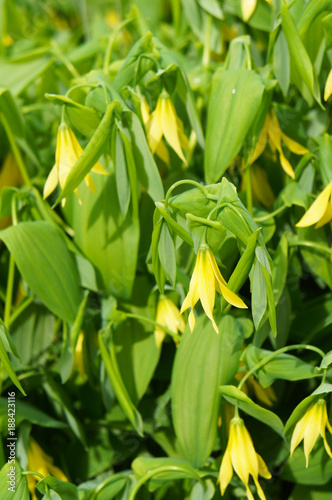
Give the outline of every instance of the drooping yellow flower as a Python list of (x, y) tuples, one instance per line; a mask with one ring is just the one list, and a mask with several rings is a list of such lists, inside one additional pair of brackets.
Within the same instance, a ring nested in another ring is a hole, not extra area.
[(87, 376), (84, 365), (83, 350), (84, 333), (81, 331), (78, 336), (75, 349), (74, 356), (73, 364), (72, 373), (76, 370), (77, 370), (81, 377), (83, 383), (87, 378)]
[[(253, 201), (257, 204), (261, 204), (267, 208), (271, 208), (275, 200), (275, 197), (271, 187), (268, 181), (266, 172), (258, 165), (255, 164), (250, 166), (250, 176), (252, 192)], [(246, 188), (246, 182), (247, 174), (243, 173), (242, 177), (241, 188), (244, 192)]]
[[(166, 327), (177, 335), (185, 330), (185, 323), (183, 318), (181, 315), (179, 309), (175, 305), (172, 300), (161, 294), (158, 301), (156, 316), (156, 322), (161, 325)], [(166, 333), (162, 328), (156, 326), (154, 332), (156, 344), (159, 349), (165, 337)]]
[(208, 245), (204, 244), (200, 248), (198, 252), (195, 266), (189, 287), (189, 291), (182, 305), (181, 314), (191, 306), (191, 311), (189, 315), (189, 325), (192, 332), (195, 325), (195, 318), (193, 309), (199, 298), (206, 314), (211, 321), (216, 332), (219, 333), (218, 328), (213, 318), (213, 310), (215, 302), (215, 291), (222, 295), (229, 303), (239, 308), (247, 308), (244, 302), (233, 292), (228, 288), (227, 283), (221, 274), (218, 267), (214, 256)]
[(316, 228), (322, 227), (323, 225), (332, 220), (332, 181), (331, 181), (319, 195), (311, 206), (301, 219), (296, 225), (298, 227), (306, 227), (316, 223)]
[[(170, 161), (169, 152), (166, 145), (165, 144), (161, 138), (155, 150), (156, 155), (166, 164), (169, 165)], [(146, 128), (147, 131), (148, 129), (148, 125), (151, 117), (147, 100), (143, 97), (142, 96), (141, 103), (141, 112), (144, 124)]]
[[(241, 0), (241, 4), (242, 16), (244, 21), (247, 22), (254, 12), (256, 8), (257, 2), (257, 0)], [(271, 5), (272, 5), (272, 0), (267, 0), (265, 1)]]
[[(45, 183), (43, 197), (46, 198), (53, 192), (59, 182), (61, 188), (63, 188), (69, 173), (81, 155), (83, 150), (71, 128), (67, 124), (63, 123), (59, 127), (58, 132), (56, 150), (56, 161)], [(96, 188), (89, 173), (85, 177), (85, 181), (90, 190), (96, 195)], [(100, 163), (101, 162), (97, 162), (92, 169), (92, 172), (107, 175), (107, 173)], [(75, 189), (75, 193), (79, 200), (78, 189)]]
[(277, 117), (273, 109), (267, 116), (265, 122), (258, 140), (253, 154), (250, 160), (250, 164), (254, 163), (258, 157), (262, 154), (268, 142), (269, 142), (272, 151), (278, 150), (281, 165), (284, 171), (293, 179), (295, 179), (295, 175), (292, 167), (290, 163), (284, 155), (281, 143), (283, 142), (290, 151), (298, 155), (303, 155), (308, 153), (308, 149), (292, 139), (291, 139), (283, 133), (279, 125)]
[[(160, 154), (161, 154), (166, 158), (164, 149), (162, 152), (160, 145), (163, 135), (172, 148), (182, 160), (185, 163), (187, 163), (181, 148), (188, 149), (188, 139), (184, 133), (182, 121), (178, 117), (174, 105), (169, 96), (163, 95), (158, 98), (155, 110), (153, 111), (146, 124), (147, 135), (149, 146), (153, 154), (156, 153), (164, 159)], [(145, 116), (147, 116), (146, 110), (146, 105), (142, 105), (145, 106)]]
[(264, 493), (258, 481), (258, 474), (267, 479), (272, 478), (265, 463), (259, 454), (256, 453), (251, 437), (246, 428), (242, 419), (238, 417), (234, 417), (231, 421), (228, 444), (222, 461), (219, 476), (221, 495), (223, 495), (233, 475), (233, 468), (245, 485), (247, 496), (249, 500), (254, 500), (254, 497), (249, 488), (249, 475), (252, 476), (256, 486), (258, 494), (261, 500), (266, 500)]
[[(62, 470), (53, 464), (53, 459), (47, 455), (33, 438), (30, 438), (28, 452), (28, 457), (27, 470), (33, 471), (37, 472), (41, 474), (45, 477), (50, 474), (56, 478), (64, 481), (68, 481), (68, 479), (62, 471)], [(35, 493), (35, 486), (40, 478), (37, 479), (37, 477), (30, 474), (27, 477), (29, 490), (31, 494), (33, 500), (37, 500), (37, 497)]]
[(290, 455), (292, 455), (295, 449), (303, 439), (304, 441), (304, 451), (306, 459), (306, 467), (308, 467), (309, 456), (318, 437), (320, 434), (322, 436), (326, 452), (332, 459), (332, 453), (326, 439), (325, 432), (326, 426), (330, 433), (332, 433), (332, 428), (328, 420), (326, 407), (326, 403), (324, 399), (320, 399), (311, 405), (304, 415), (296, 425), (292, 437)]
[(324, 100), (327, 101), (332, 93), (332, 69), (331, 69), (328, 76), (325, 86), (324, 93)]

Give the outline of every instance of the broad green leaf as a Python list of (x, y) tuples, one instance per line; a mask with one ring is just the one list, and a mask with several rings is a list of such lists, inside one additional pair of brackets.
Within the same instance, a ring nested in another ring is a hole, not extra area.
[(99, 334), (98, 338), (102, 358), (105, 365), (106, 371), (120, 405), (131, 423), (133, 427), (140, 436), (143, 436), (143, 425), (142, 418), (132, 401), (128, 393), (121, 376), (116, 358), (114, 343), (112, 337), (109, 342), (109, 349), (107, 349), (103, 335)]
[(315, 98), (319, 105), (321, 104), (320, 92), (316, 74), (309, 57), (298, 32), (291, 17), (285, 2), (284, 1), (281, 8), (282, 18), (282, 29), (287, 42), (292, 63), (296, 72), (298, 73), (298, 77), (294, 83), (299, 87), (299, 91), (303, 93), (302, 82), (310, 93)]
[(325, 450), (322, 439), (319, 440), (319, 445), (310, 453), (309, 464), (308, 468), (306, 468), (306, 462), (304, 452), (302, 448), (302, 444), (300, 444), (298, 449), (296, 449), (293, 455), (284, 466), (281, 475), (282, 479), (304, 485), (325, 485), (332, 477), (332, 462)]
[(327, 486), (319, 487), (320, 486), (311, 487), (307, 485), (295, 485), (289, 498), (289, 500), (330, 500), (331, 496), (331, 481), (325, 485)]
[[(130, 318), (114, 328), (113, 336), (117, 362), (123, 382), (133, 402), (136, 406), (146, 391), (150, 382), (160, 357), (160, 349), (157, 348), (153, 333), (154, 327), (146, 322)], [(148, 319), (150, 315), (146, 308), (141, 311)]]
[[(39, 409), (26, 402), (17, 399), (15, 403), (16, 407), (16, 420), (18, 425), (22, 420), (26, 420), (31, 423), (42, 427), (51, 428), (68, 428), (68, 425), (65, 423), (55, 419)], [(0, 400), (0, 419), (2, 420), (8, 417), (8, 400), (2, 397)]]
[(252, 315), (255, 326), (257, 330), (261, 324), (263, 318), (267, 309), (267, 286), (263, 271), (263, 267), (259, 261), (255, 258), (251, 279), (251, 299)]
[[(24, 123), (22, 114), (13, 97), (10, 91), (7, 89), (0, 87), (0, 122), (2, 113), (4, 115), (9, 126), (14, 135), (22, 138), (24, 135)], [(1, 83), (2, 86), (2, 80)]]
[(283, 291), (286, 282), (288, 267), (288, 242), (287, 238), (285, 234), (283, 234), (279, 242), (274, 256), (273, 263), (272, 274), (273, 292), (275, 304), (277, 305)]
[(319, 167), (325, 187), (329, 183), (332, 177), (332, 143), (330, 135), (324, 134), (320, 141), (319, 146), (319, 156), (320, 158)]
[[(263, 387), (269, 387), (276, 379), (280, 379), (293, 381), (311, 378), (317, 376), (317, 371), (316, 367), (303, 361), (295, 356), (288, 354), (280, 354), (270, 361), (256, 372), (260, 382)], [(245, 359), (249, 369), (251, 369), (265, 358), (274, 352), (258, 348), (253, 345), (247, 347), (245, 354)]]
[(303, 39), (304, 36), (309, 29), (317, 18), (319, 16), (324, 12), (331, 12), (332, 6), (332, 0), (321, 0), (317, 2), (312, 1), (307, 3), (304, 10), (299, 18), (296, 23), (296, 27), (298, 31), (301, 38)]
[(112, 151), (112, 155), (115, 166), (115, 170), (117, 191), (118, 198), (121, 211), (123, 217), (126, 217), (129, 206), (131, 195), (129, 180), (128, 176), (126, 159), (124, 149), (123, 143), (120, 132), (117, 129), (115, 132), (115, 137), (113, 138)]
[(22, 469), (18, 463), (14, 459), (13, 462), (7, 462), (3, 467), (0, 472), (0, 486), (1, 496), (2, 500), (29, 500), (30, 497), (28, 487), (27, 476), (22, 475)]
[(68, 250), (62, 233), (51, 224), (43, 221), (35, 222), (22, 222), (0, 232), (0, 239), (4, 241), (12, 255), (23, 278), (42, 302), (55, 314), (67, 322), (72, 322), (76, 315), (81, 299), (81, 291), (79, 285), (78, 273), (72, 256)]
[(284, 435), (284, 427), (282, 422), (278, 416), (272, 412), (260, 406), (255, 403), (245, 394), (235, 386), (228, 385), (220, 386), (220, 391), (223, 397), (230, 403), (234, 405), (238, 402), (239, 409), (270, 427), (278, 434), (283, 437)]
[(114, 173), (108, 176), (91, 173), (97, 192), (96, 196), (83, 184), (79, 189), (82, 205), (80, 205), (74, 195), (69, 197), (63, 209), (66, 217), (74, 231), (74, 241), (82, 252), (96, 268), (97, 274), (98, 288), (107, 290), (117, 297), (128, 299), (130, 296), (135, 276), (139, 238), (139, 226), (138, 221), (133, 219), (132, 215), (128, 213), (125, 219), (122, 215), (117, 196), (116, 182)]
[(9, 89), (16, 96), (20, 94), (29, 84), (33, 82), (52, 65), (53, 61), (52, 59), (45, 57), (41, 57), (41, 58), (23, 61), (12, 61), (4, 58), (0, 58), (1, 86)]
[(49, 489), (58, 493), (61, 498), (68, 500), (77, 500), (79, 499), (77, 487), (73, 484), (58, 479), (50, 475), (49, 475), (42, 479), (36, 484), (36, 488), (42, 493), (47, 494)]
[(324, 369), (328, 367), (332, 362), (332, 351), (330, 351), (322, 360), (320, 366), (321, 369)]
[(176, 255), (174, 242), (172, 238), (168, 228), (166, 224), (164, 223), (161, 228), (158, 247), (160, 261), (162, 266), (172, 285), (175, 286), (176, 276)]
[(203, 465), (213, 448), (216, 439), (219, 402), (218, 389), (220, 384), (228, 383), (236, 373), (242, 348), (243, 339), (241, 327), (232, 316), (224, 316), (218, 323), (220, 334), (216, 334), (209, 319), (204, 315), (197, 318), (195, 330), (191, 333), (187, 327), (176, 354), (172, 375), (172, 414), (175, 431), (183, 456), (195, 467)]
[[(263, 81), (259, 75), (246, 69), (230, 70), (216, 72), (213, 78), (212, 89), (208, 109), (206, 140), (206, 147), (204, 163), (205, 179), (209, 183), (218, 181), (229, 166), (241, 148), (259, 109), (265, 87)], [(250, 94), (250, 99), (246, 98)]]
[(273, 69), (276, 76), (279, 84), (284, 96), (286, 96), (288, 92), (290, 81), (290, 56), (288, 46), (283, 32), (279, 30), (275, 43), (273, 53)]
[(4, 335), (1, 335), (0, 340), (0, 359), (8, 375), (17, 388), (21, 391), (23, 395), (27, 395), (26, 394), (19, 380), (16, 375), (9, 358), (6, 347), (8, 347), (10, 353), (11, 351), (11, 346), (6, 337), (5, 346), (1, 337)]

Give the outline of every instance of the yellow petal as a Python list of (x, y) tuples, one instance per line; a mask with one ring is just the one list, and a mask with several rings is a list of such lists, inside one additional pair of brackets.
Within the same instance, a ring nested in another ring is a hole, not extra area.
[(259, 474), (260, 475), (266, 479), (270, 479), (272, 477), (264, 461), (261, 456), (257, 453), (256, 454), (258, 460)]
[(298, 155), (303, 155), (309, 152), (309, 150), (297, 142), (287, 136), (283, 133), (282, 134), (282, 140), (289, 150), (294, 153)]
[(315, 201), (304, 215), (300, 221), (295, 225), (298, 227), (306, 227), (318, 222), (324, 215), (327, 209), (329, 198), (331, 194), (332, 190), (332, 181), (326, 186), (326, 187), (320, 194)]
[(308, 467), (309, 456), (315, 443), (316, 443), (318, 437), (320, 433), (320, 428), (319, 424), (320, 418), (320, 410), (319, 405), (315, 404), (310, 411), (310, 420), (308, 420), (304, 433), (304, 451), (306, 459), (306, 467)]
[(244, 21), (247, 22), (252, 15), (256, 7), (257, 0), (241, 0), (241, 4), (242, 16)]
[(185, 163), (187, 163), (182, 151), (180, 143), (176, 118), (177, 118), (175, 109), (173, 104), (170, 98), (162, 98), (162, 125), (163, 133), (166, 139), (172, 148), (182, 160)]
[(90, 190), (95, 196), (96, 194), (96, 187), (90, 175), (91, 174), (87, 174), (84, 179), (86, 184)]
[(167, 147), (163, 141), (164, 140), (160, 140), (160, 141), (156, 148), (155, 152), (158, 156), (164, 163), (168, 165), (170, 164), (170, 160), (169, 153)]
[(150, 118), (150, 114), (149, 107), (147, 100), (143, 97), (140, 102), (141, 112), (143, 121), (145, 125), (147, 124)]
[(252, 165), (250, 169), (251, 179), (252, 193), (254, 201), (270, 209), (275, 200), (275, 197), (271, 187), (267, 179), (267, 174), (262, 168), (257, 165)]
[(200, 254), (199, 266), (198, 275), (198, 292), (201, 303), (204, 310), (206, 314), (211, 321), (216, 332), (219, 333), (219, 331), (213, 317), (213, 312), (215, 301), (215, 279), (212, 267), (210, 263), (209, 254), (209, 250), (204, 249), (200, 249), (198, 253)]
[(157, 102), (156, 107), (151, 116), (149, 121), (146, 126), (148, 142), (152, 153), (155, 153), (157, 147), (162, 137), (163, 133), (162, 119), (161, 112), (161, 98), (159, 98)]
[(267, 144), (268, 136), (268, 128), (269, 120), (267, 117), (264, 124), (261, 132), (256, 144), (254, 151), (250, 160), (250, 165), (254, 163), (258, 157), (262, 154)]
[(221, 293), (227, 302), (236, 307), (245, 309), (247, 306), (240, 297), (239, 297), (227, 287), (220, 283), (219, 284), (221, 291)]
[(331, 202), (332, 204), (332, 199), (330, 199), (330, 202), (328, 202), (326, 210), (323, 216), (317, 223), (315, 226), (315, 228), (319, 228), (321, 227), (332, 220), (332, 209)]
[(304, 434), (305, 430), (308, 420), (308, 410), (303, 417), (299, 420), (294, 429), (291, 441), (290, 451), (290, 455), (291, 457), (293, 453), (296, 448), (302, 440), (304, 438)]
[(98, 161), (91, 170), (92, 172), (103, 175), (108, 175), (108, 173), (104, 168), (99, 161)]
[(286, 173), (288, 175), (293, 179), (295, 179), (295, 174), (293, 169), (290, 163), (285, 156), (281, 148), (279, 149), (280, 161), (281, 165), (283, 169)]
[(165, 338), (166, 334), (165, 330), (157, 326), (156, 326), (154, 330), (154, 335), (157, 348), (160, 348)]
[(45, 199), (54, 191), (57, 186), (58, 182), (58, 172), (57, 165), (54, 165), (49, 174), (45, 183), (43, 193), (43, 198)]
[(230, 451), (229, 450), (230, 445), (228, 442), (228, 445), (222, 460), (219, 476), (221, 495), (223, 495), (226, 489), (232, 478), (233, 474), (233, 469), (232, 467)]
[(325, 87), (324, 92), (324, 100), (327, 101), (330, 96), (332, 92), (332, 69), (331, 69), (328, 76)]

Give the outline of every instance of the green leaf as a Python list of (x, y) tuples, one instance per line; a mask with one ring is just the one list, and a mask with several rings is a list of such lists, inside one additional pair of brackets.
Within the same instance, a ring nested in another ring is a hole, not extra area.
[(332, 462), (325, 450), (322, 440), (319, 441), (320, 446), (316, 448), (310, 453), (309, 465), (306, 469), (306, 462), (304, 453), (301, 448), (296, 449), (293, 455), (284, 466), (281, 475), (282, 479), (304, 485), (322, 485), (327, 483), (332, 477)]
[(96, 197), (83, 183), (79, 190), (82, 203), (80, 206), (74, 194), (69, 197), (63, 210), (70, 225), (74, 231), (74, 241), (83, 254), (88, 258), (97, 271), (98, 290), (106, 289), (118, 298), (130, 298), (136, 271), (138, 246), (140, 229), (138, 220), (134, 219), (130, 212), (124, 219), (121, 212), (117, 196), (115, 173), (107, 176), (91, 173), (97, 192)]
[(208, 108), (205, 157), (204, 164), (205, 178), (208, 183), (215, 182), (222, 176), (240, 150), (259, 109), (265, 87), (260, 76), (252, 71), (242, 69), (236, 70), (217, 71), (213, 78), (211, 95)]
[[(68, 425), (65, 423), (55, 419), (44, 412), (26, 402), (17, 399), (15, 403), (16, 407), (16, 420), (17, 424), (25, 420), (33, 424), (48, 428), (57, 428), (61, 429), (68, 428)], [(4, 398), (0, 398), (0, 416), (1, 420), (8, 417), (8, 400)]]
[(131, 195), (130, 187), (127, 169), (126, 159), (124, 151), (124, 147), (120, 132), (116, 129), (112, 150), (112, 155), (115, 166), (116, 182), (118, 198), (121, 211), (123, 217), (126, 217), (129, 206)]
[(332, 177), (332, 143), (331, 138), (326, 132), (321, 139), (319, 145), (319, 158), (320, 156), (319, 168), (325, 187), (329, 183)]
[(278, 416), (272, 412), (268, 410), (263, 408), (255, 403), (245, 394), (235, 386), (228, 385), (220, 386), (220, 391), (223, 397), (230, 403), (234, 405), (238, 402), (239, 409), (270, 427), (278, 434), (283, 437), (284, 435), (284, 427), (282, 422)]
[(104, 150), (105, 144), (107, 142), (111, 126), (114, 108), (118, 107), (119, 105), (118, 101), (113, 101), (112, 103), (108, 104), (104, 115), (92, 137), (73, 167), (71, 168), (64, 184), (63, 189), (60, 195), (56, 200), (56, 204), (73, 192), (81, 183), (100, 157)]
[(114, 343), (112, 338), (110, 339), (109, 346), (109, 351), (107, 348), (103, 337), (101, 333), (99, 333), (98, 338), (101, 355), (105, 365), (106, 371), (120, 405), (133, 427), (139, 435), (143, 437), (143, 423), (142, 418), (132, 401), (127, 391), (121, 376), (116, 358)]
[(303, 91), (303, 83), (307, 89), (316, 100), (321, 107), (322, 107), (319, 87), (316, 74), (307, 52), (288, 10), (288, 7), (284, 1), (281, 8), (282, 18), (282, 29), (287, 42), (292, 63), (294, 69), (298, 74), (294, 82), (302, 93), (304, 98), (307, 98)]
[(5, 116), (9, 126), (14, 135), (21, 138), (24, 136), (24, 123), (22, 114), (15, 101), (12, 96), (11, 92), (4, 88), (0, 87), (0, 119), (2, 112)]
[(0, 239), (4, 241), (12, 255), (23, 278), (43, 303), (55, 314), (67, 322), (72, 322), (76, 315), (81, 299), (78, 274), (74, 260), (67, 247), (62, 233), (51, 224), (43, 221), (22, 222), (14, 226), (11, 226), (0, 232)]
[(53, 60), (42, 56), (41, 58), (23, 61), (11, 61), (4, 58), (0, 58), (1, 86), (9, 89), (17, 97), (29, 84), (33, 82), (53, 64)]
[(241, 353), (243, 340), (241, 325), (231, 315), (223, 316), (218, 325), (221, 334), (216, 334), (209, 319), (204, 315), (197, 318), (195, 330), (191, 333), (187, 327), (176, 354), (172, 375), (172, 414), (175, 431), (183, 456), (193, 465), (197, 467), (203, 465), (213, 448), (216, 439), (219, 404), (218, 387), (222, 384), (228, 383), (236, 373)]
[[(160, 349), (157, 348), (153, 333), (154, 327), (146, 322), (137, 320), (132, 318), (129, 318), (118, 326), (114, 328), (113, 336), (115, 353), (119, 371), (125, 387), (133, 403), (137, 405), (146, 391), (156, 368), (160, 355)], [(149, 318), (150, 316), (147, 307), (142, 310), (136, 309)]]
[(286, 96), (288, 92), (290, 81), (290, 56), (288, 47), (286, 39), (284, 33), (281, 31), (279, 31), (275, 43), (273, 53), (273, 69), (276, 76), (281, 89), (284, 96)]
[(22, 475), (23, 470), (17, 462), (14, 460), (6, 463), (3, 467), (0, 472), (0, 486), (1, 496), (2, 500), (29, 500), (30, 497), (28, 487), (27, 476)]
[[(288, 354), (280, 354), (270, 361), (256, 372), (257, 375), (260, 382), (263, 387), (269, 387), (275, 380), (280, 379), (293, 381), (307, 379), (317, 376), (317, 371), (316, 367), (303, 361), (295, 356)], [(272, 351), (257, 348), (254, 344), (247, 347), (245, 354), (245, 360), (250, 370), (265, 358), (273, 353)]]
[(65, 481), (60, 480), (50, 475), (49, 475), (42, 479), (36, 484), (36, 488), (43, 494), (47, 494), (49, 490), (57, 492), (60, 496), (60, 498), (68, 500), (77, 500), (79, 499), (77, 487), (75, 485)]
[(253, 267), (252, 275), (251, 280), (251, 301), (252, 315), (256, 330), (258, 329), (261, 324), (267, 308), (267, 286), (263, 271), (263, 267), (259, 261), (256, 258)]
[(158, 247), (160, 262), (173, 287), (175, 286), (176, 278), (176, 255), (174, 242), (168, 229), (167, 224), (163, 223), (161, 228)]
[(321, 369), (324, 369), (328, 367), (332, 362), (332, 351), (329, 351), (326, 356), (322, 359), (320, 366)]

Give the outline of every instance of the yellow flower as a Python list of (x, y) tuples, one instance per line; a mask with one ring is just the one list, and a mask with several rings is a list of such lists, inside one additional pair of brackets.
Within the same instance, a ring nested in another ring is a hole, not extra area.
[(329, 456), (332, 458), (332, 453), (325, 436), (325, 428), (326, 426), (331, 434), (332, 432), (332, 428), (328, 420), (326, 407), (326, 403), (324, 399), (320, 399), (310, 406), (310, 407), (296, 425), (291, 440), (291, 448), (290, 455), (292, 455), (295, 449), (303, 439), (304, 441), (304, 451), (306, 459), (306, 467), (308, 467), (309, 456), (319, 435), (323, 438), (325, 449)]
[[(30, 438), (29, 446), (28, 451), (28, 457), (27, 470), (37, 472), (41, 474), (45, 477), (49, 474), (60, 480), (64, 481), (68, 481), (68, 479), (58, 466), (53, 465), (53, 459), (47, 455), (33, 438)], [(35, 486), (40, 478), (36, 479), (36, 477), (31, 474), (27, 475), (29, 491), (30, 491), (33, 500), (37, 500), (37, 497), (35, 493)]]
[[(83, 150), (71, 128), (66, 124), (62, 123), (58, 130), (56, 150), (56, 161), (45, 183), (43, 197), (47, 198), (54, 190), (59, 182), (62, 189), (63, 188), (69, 173), (81, 155)], [(96, 189), (89, 173), (85, 177), (85, 181), (90, 190), (96, 195)], [(108, 174), (99, 162), (97, 162), (92, 169), (93, 172), (101, 174)], [(75, 193), (79, 200), (78, 189), (75, 189)], [(64, 199), (62, 204), (64, 205)]]
[(324, 100), (327, 101), (332, 93), (332, 69), (331, 69), (328, 76), (325, 87), (324, 92)]
[(308, 210), (301, 219), (296, 225), (298, 227), (306, 227), (316, 223), (316, 228), (321, 227), (332, 219), (332, 181), (326, 186), (326, 187), (320, 194)]
[(166, 154), (164, 149), (168, 149), (160, 145), (163, 135), (172, 148), (182, 160), (185, 163), (187, 163), (181, 148), (188, 149), (188, 140), (183, 131), (183, 122), (177, 117), (175, 108), (169, 96), (163, 96), (158, 97), (157, 105), (150, 117), (147, 102), (141, 104), (142, 113), (143, 120), (145, 124), (149, 146), (153, 154), (156, 153), (167, 163), (167, 158), (169, 162), (168, 150)]
[(78, 336), (75, 349), (74, 356), (73, 364), (72, 373), (76, 370), (78, 371), (80, 375), (83, 382), (87, 379), (87, 376), (84, 365), (83, 350), (84, 333), (81, 331)]
[[(156, 323), (164, 326), (177, 335), (185, 330), (185, 323), (183, 318), (181, 315), (179, 309), (175, 305), (172, 300), (161, 294), (158, 301), (156, 316)], [(165, 337), (166, 333), (162, 328), (156, 326), (154, 332), (156, 344), (159, 349)]]
[(183, 303), (181, 310), (181, 314), (191, 306), (191, 311), (189, 315), (189, 325), (192, 332), (195, 325), (195, 317), (193, 311), (195, 305), (199, 299), (206, 314), (211, 321), (216, 332), (219, 333), (218, 328), (213, 318), (213, 310), (215, 302), (215, 291), (222, 295), (229, 303), (239, 308), (247, 308), (244, 302), (233, 292), (227, 287), (227, 283), (221, 274), (218, 267), (214, 256), (208, 245), (201, 245), (197, 255), (196, 263), (190, 283), (189, 291)]
[(259, 454), (256, 453), (252, 440), (246, 428), (242, 419), (238, 417), (234, 417), (231, 421), (228, 444), (222, 461), (219, 476), (221, 495), (223, 495), (232, 477), (234, 469), (237, 474), (246, 486), (247, 496), (249, 500), (254, 500), (254, 497), (249, 488), (249, 475), (252, 476), (256, 486), (258, 494), (261, 500), (266, 500), (264, 493), (258, 481), (258, 474), (267, 479), (272, 478), (265, 463)]
[(253, 154), (250, 160), (251, 164), (262, 154), (268, 141), (272, 150), (273, 151), (278, 150), (281, 165), (284, 171), (293, 179), (295, 179), (295, 175), (292, 166), (285, 156), (282, 149), (281, 140), (290, 151), (298, 155), (303, 155), (308, 152), (308, 149), (291, 139), (283, 133), (279, 125), (275, 112), (272, 110), (267, 115), (265, 122), (258, 140)]
[[(257, 0), (241, 0), (241, 4), (242, 16), (244, 21), (247, 22), (252, 15), (256, 8)], [(271, 5), (272, 5), (272, 0), (267, 0), (265, 1)]]
[[(271, 187), (268, 181), (266, 172), (258, 165), (250, 165), (250, 176), (252, 192), (253, 201), (257, 204), (261, 204), (267, 208), (271, 208), (275, 200), (275, 197)], [(246, 180), (247, 174), (243, 172), (241, 186), (242, 191), (245, 191), (246, 187)]]

